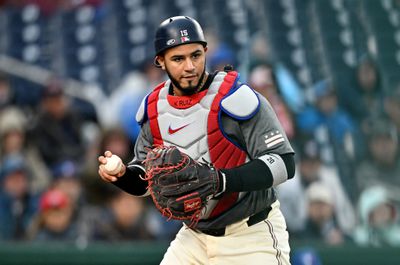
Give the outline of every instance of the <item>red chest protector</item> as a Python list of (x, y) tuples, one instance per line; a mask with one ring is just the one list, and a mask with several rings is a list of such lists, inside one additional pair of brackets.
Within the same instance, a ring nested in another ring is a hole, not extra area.
[[(241, 165), (245, 162), (247, 157), (246, 152), (241, 149), (234, 144), (226, 137), (221, 129), (220, 119), (221, 111), (221, 101), (235, 86), (238, 76), (238, 72), (232, 71), (226, 74), (218, 90), (213, 99), (207, 120), (207, 140), (209, 153), (212, 164), (217, 168), (223, 169), (226, 168), (232, 168)], [(165, 86), (165, 82), (156, 87), (152, 93), (148, 96), (147, 103), (147, 114), (150, 124), (151, 131), (155, 145), (160, 145), (164, 144), (160, 131), (157, 117), (158, 117), (157, 103), (161, 89)], [(231, 207), (238, 199), (238, 192), (233, 193), (227, 193), (219, 199), (219, 201), (214, 208), (208, 218), (215, 217)], [(202, 91), (205, 93), (195, 95), (195, 97), (190, 99), (191, 103), (187, 105), (188, 108), (199, 103), (206, 93), (206, 91)], [(170, 105), (176, 108), (185, 108), (185, 106), (179, 105), (180, 106), (175, 105), (174, 100), (167, 99)], [(175, 98), (181, 98), (182, 102), (189, 102), (189, 97), (172, 97)]]

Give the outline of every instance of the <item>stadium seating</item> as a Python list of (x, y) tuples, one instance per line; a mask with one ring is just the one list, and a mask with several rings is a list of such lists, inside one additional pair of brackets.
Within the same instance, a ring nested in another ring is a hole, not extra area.
[(366, 15), (369, 19), (366, 22), (369, 26), (376, 45), (376, 57), (378, 64), (381, 68), (382, 80), (385, 89), (389, 90), (396, 86), (400, 82), (400, 78), (398, 74), (400, 69), (400, 16), (399, 9), (392, 0), (378, 0), (376, 1), (366, 1), (362, 2), (362, 8)]
[(125, 74), (140, 67), (153, 55), (153, 44), (152, 40), (155, 28), (165, 18), (176, 15), (189, 15), (199, 20), (207, 30), (212, 30), (222, 43), (228, 44), (236, 56), (236, 68), (246, 70), (239, 67), (248, 65), (251, 36), (260, 31), (266, 32), (274, 59), (284, 63), (303, 87), (307, 88), (322, 78), (331, 77), (341, 80), (346, 79), (345, 74), (353, 71), (360, 58), (368, 52), (375, 56), (384, 73), (383, 78), (387, 84), (397, 82), (395, 73), (399, 70), (400, 24), (399, 6), (392, 0), (267, 0), (263, 1), (225, 0), (206, 0), (202, 1), (184, 0), (129, 0), (117, 1), (103, 0), (94, 5), (87, 1), (67, 9), (61, 8), (50, 14), (46, 13), (36, 4), (19, 5), (6, 5), (2, 7), (0, 32), (4, 37), (0, 43), (0, 51), (24, 62), (49, 69), (61, 76), (74, 78), (83, 82), (98, 85), (107, 93), (111, 92)]

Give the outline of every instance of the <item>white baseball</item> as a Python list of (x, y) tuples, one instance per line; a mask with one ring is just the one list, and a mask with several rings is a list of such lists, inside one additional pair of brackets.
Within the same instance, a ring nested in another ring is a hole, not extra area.
[(121, 158), (116, 155), (112, 155), (111, 157), (107, 157), (107, 162), (104, 166), (105, 171), (110, 175), (114, 175), (118, 174), (121, 170), (123, 166), (123, 162), (122, 162)]

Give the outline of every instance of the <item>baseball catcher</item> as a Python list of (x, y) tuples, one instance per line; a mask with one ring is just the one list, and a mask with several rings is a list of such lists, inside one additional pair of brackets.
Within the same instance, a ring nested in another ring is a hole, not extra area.
[(295, 172), (294, 151), (272, 107), (267, 100), (247, 85), (240, 82), (240, 74), (228, 67), (210, 74), (206, 69), (207, 42), (200, 25), (196, 20), (186, 16), (170, 17), (162, 22), (156, 31), (154, 42), (155, 48), (154, 65), (166, 72), (169, 78), (153, 89), (142, 101), (136, 115), (136, 120), (141, 126), (140, 133), (135, 143), (133, 160), (120, 168), (117, 174), (104, 170), (112, 167), (106, 163), (113, 156), (109, 150), (99, 157), (99, 174), (103, 180), (110, 182), (134, 196), (151, 196), (160, 213), (169, 219), (182, 220), (183, 225), (166, 252), (160, 265), (193, 264), (285, 264), (290, 264), (290, 249), (285, 220), (281, 212), (274, 187), (292, 178)]

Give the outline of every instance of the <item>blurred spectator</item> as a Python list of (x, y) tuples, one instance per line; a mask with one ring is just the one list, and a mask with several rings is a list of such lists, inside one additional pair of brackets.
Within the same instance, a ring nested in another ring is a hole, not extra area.
[(293, 140), (295, 133), (295, 123), (293, 119), (291, 111), (283, 100), (281, 96), (278, 88), (276, 79), (272, 65), (266, 63), (261, 63), (252, 69), (249, 75), (249, 85), (258, 92), (266, 98), (267, 98), (276, 113), (278, 118), (282, 125), (289, 139)]
[(124, 162), (129, 162), (130, 157), (130, 153), (132, 149), (134, 144), (130, 140), (126, 132), (120, 128), (111, 128), (104, 131), (103, 135), (101, 136), (100, 147), (100, 152), (103, 153), (108, 150), (119, 156)]
[(301, 111), (305, 108), (306, 102), (306, 96), (303, 89), (299, 84), (293, 75), (286, 66), (281, 62), (277, 62), (279, 63), (275, 63), (274, 72), (275, 70), (276, 79), (280, 93), (286, 103), (293, 113), (297, 113)]
[(342, 244), (347, 240), (345, 235), (341, 229), (338, 226), (334, 208), (334, 202), (333, 193), (330, 188), (319, 182), (315, 182), (306, 189), (306, 193), (308, 208), (308, 214), (305, 228), (302, 232), (302, 239), (321, 241), (329, 245), (338, 245)]
[(74, 205), (67, 194), (60, 190), (56, 189), (50, 189), (41, 196), (39, 206), (39, 212), (30, 226), (28, 238), (37, 241), (76, 241), (79, 235), (78, 224), (76, 220)]
[(85, 192), (88, 202), (96, 204), (100, 204), (104, 202), (105, 199), (103, 194), (109, 192), (107, 183), (98, 180), (97, 163), (98, 163), (97, 158), (99, 153), (103, 153), (108, 150), (117, 155), (126, 163), (131, 159), (130, 153), (133, 148), (133, 144), (125, 131), (120, 128), (116, 127), (114, 128), (104, 129), (98, 138), (99, 138), (91, 147), (87, 155), (83, 171), (82, 178)]
[(315, 249), (308, 247), (303, 247), (295, 250), (293, 252), (291, 259), (291, 264), (294, 265), (321, 265), (323, 264), (319, 255)]
[(292, 113), (296, 113), (300, 111), (304, 108), (306, 97), (303, 88), (301, 87), (292, 73), (287, 67), (283, 61), (279, 60), (279, 56), (274, 53), (272, 48), (270, 39), (271, 35), (262, 30), (253, 33), (249, 45), (249, 68), (251, 73), (256, 66), (262, 65), (268, 62), (271, 67), (276, 87), (280, 96)]
[(5, 109), (0, 117), (0, 167), (3, 160), (4, 160), (11, 156), (19, 156), (24, 157), (27, 166), (30, 170), (31, 175), (30, 190), (34, 193), (42, 192), (49, 185), (50, 177), (48, 170), (41, 157), (37, 149), (30, 140), (31, 140), (26, 130), (27, 124), (27, 120), (21, 110), (10, 106), (9, 108)]
[(236, 66), (235, 54), (229, 45), (225, 43), (222, 43), (218, 42), (218, 44), (208, 57), (209, 63), (209, 68), (208, 70), (212, 73), (215, 71), (222, 71), (226, 65)]
[(294, 178), (276, 187), (276, 189), (280, 203), (280, 207), (282, 212), (285, 217), (287, 225), (288, 230), (292, 239), (296, 239), (300, 237), (300, 232), (304, 229), (307, 216), (307, 205), (305, 193), (303, 185), (300, 178), (298, 165), (297, 164), (296, 173)]
[(339, 102), (352, 116), (359, 123), (367, 117), (381, 112), (383, 107), (383, 89), (381, 85), (381, 75), (377, 64), (370, 56), (366, 56), (359, 62), (354, 75), (353, 87), (350, 88), (346, 85), (338, 85), (338, 94)]
[(87, 167), (92, 169), (96, 169), (96, 175), (97, 173), (97, 167), (94, 165), (97, 165), (97, 157), (99, 153), (103, 153), (108, 150), (119, 156), (124, 162), (129, 162), (130, 158), (130, 153), (134, 145), (130, 139), (126, 131), (119, 127), (105, 128), (98, 137), (98, 139), (91, 147), (88, 153), (89, 158), (87, 160)]
[(360, 219), (360, 224), (354, 232), (354, 239), (357, 244), (364, 246), (368, 246), (383, 247), (385, 246), (400, 247), (400, 226), (398, 218), (398, 203), (400, 198), (399, 193), (396, 194), (397, 198), (387, 189), (381, 186), (374, 186), (366, 189), (361, 193), (358, 208)]
[(142, 66), (141, 71), (133, 71), (127, 74), (122, 80), (120, 85), (114, 89), (107, 102), (107, 110), (98, 114), (101, 116), (102, 124), (105, 129), (118, 127), (122, 127), (128, 135), (133, 143), (135, 142), (140, 130), (140, 127), (136, 121), (135, 117), (143, 99), (151, 90), (155, 86), (163, 81), (164, 74), (162, 70), (161, 70), (153, 66), (153, 58), (147, 60)]
[(249, 46), (250, 57), (250, 61), (253, 62), (257, 62), (261, 59), (262, 60), (266, 60), (271, 61), (275, 59), (274, 57), (273, 59), (274, 53), (273, 55), (272, 49), (270, 45), (271, 42), (268, 37), (268, 34), (267, 34), (261, 30), (256, 32), (251, 36), (251, 40), (249, 41), (250, 47)]
[(63, 90), (62, 84), (57, 82), (52, 81), (43, 91), (41, 103), (41, 109), (33, 128), (33, 134), (40, 153), (48, 167), (51, 168), (62, 161), (67, 160), (71, 160), (77, 163), (82, 162), (82, 155), (85, 154), (85, 148), (83, 140), (82, 130), (83, 124), (82, 117), (70, 108), (69, 101)]
[(282, 210), (287, 220), (288, 229), (294, 230), (291, 235), (295, 235), (298, 231), (304, 228), (307, 215), (307, 203), (306, 190), (314, 183), (318, 183), (331, 190), (332, 202), (337, 223), (339, 228), (346, 233), (350, 233), (353, 229), (356, 223), (355, 210), (343, 187), (339, 177), (335, 169), (322, 163), (320, 156), (320, 146), (314, 139), (309, 139), (301, 142), (300, 149), (297, 153), (299, 156), (298, 167), (296, 171), (297, 175), (294, 179), (277, 187)]
[[(297, 113), (305, 107), (306, 99), (304, 91), (292, 74), (288, 69), (283, 63), (278, 61), (273, 63), (269, 63), (271, 61), (262, 57), (260, 57), (253, 60), (250, 65), (250, 73), (259, 66), (265, 65), (272, 70), (273, 81), (275, 82), (275, 86), (280, 96), (292, 113)], [(253, 77), (250, 76), (249, 79)]]
[(160, 215), (158, 210), (155, 208), (153, 204), (152, 203), (149, 207), (149, 212), (148, 225), (149, 229), (153, 235), (154, 235), (155, 239), (165, 241), (170, 241), (174, 239), (177, 233), (182, 227), (182, 222), (179, 220), (169, 220), (164, 217), (165, 216)]
[(11, 105), (15, 103), (14, 100), (14, 91), (11, 89), (9, 77), (5, 73), (1, 72), (0, 73), (0, 117), (1, 115), (2, 110)]
[(23, 110), (27, 115), (31, 114), (32, 110), (38, 102), (38, 98), (40, 94), (40, 86), (32, 83), (24, 79), (17, 76), (7, 74), (0, 71), (0, 117), (2, 109), (12, 106), (17, 106)]
[(327, 132), (332, 140), (334, 144), (342, 146), (345, 144), (346, 137), (352, 134), (355, 130), (355, 124), (347, 112), (346, 112), (340, 108), (337, 101), (336, 90), (333, 84), (330, 80), (322, 80), (315, 85), (313, 89), (315, 100), (314, 105), (316, 106), (311, 105), (298, 115), (298, 122), (301, 129), (307, 133), (313, 133), (321, 127), (326, 127)]
[(82, 119), (86, 122), (90, 122), (97, 125), (99, 122), (97, 113), (94, 105), (88, 101), (82, 98), (74, 97), (70, 99), (71, 101), (71, 107), (76, 110), (75, 111), (81, 115)]
[(8, 5), (12, 5), (18, 7), (23, 7), (29, 4), (32, 4), (39, 8), (41, 13), (46, 16), (50, 16), (57, 12), (61, 10), (66, 11), (71, 10), (83, 5), (90, 5), (94, 7), (98, 6), (102, 4), (103, 0), (78, 0), (74, 1), (68, 0), (55, 0), (57, 1), (49, 0), (20, 0), (16, 1), (15, 0), (11, 1), (6, 1)]
[(385, 112), (388, 117), (394, 124), (396, 126), (398, 135), (400, 135), (400, 82), (394, 89), (386, 94), (384, 98), (384, 104)]
[(339, 176), (344, 187), (349, 197), (354, 196), (354, 186), (352, 185), (353, 171), (356, 156), (358, 155), (359, 150), (355, 151), (355, 146), (358, 146), (358, 136), (359, 132), (358, 125), (352, 119), (347, 112), (340, 108), (337, 101), (336, 90), (333, 84), (330, 80), (322, 80), (316, 84), (313, 88), (315, 99), (314, 105), (310, 105), (297, 115), (297, 124), (300, 131), (304, 134), (312, 135), (321, 146), (321, 150), (320, 154), (323, 162), (333, 167), (337, 167)]
[(10, 156), (3, 162), (0, 173), (0, 239), (7, 240), (20, 240), (25, 238), (27, 228), (31, 220), (37, 209), (37, 196), (29, 192), (30, 174), (23, 158), (19, 156)]
[(356, 170), (356, 179), (359, 192), (369, 187), (381, 185), (394, 190), (394, 192), (400, 193), (400, 158), (398, 142), (398, 136), (395, 125), (383, 117), (367, 119), (363, 125), (366, 135), (368, 154), (366, 158), (362, 161), (360, 163)]
[[(114, 189), (110, 190), (109, 199), (105, 207), (88, 209), (86, 212), (85, 219), (88, 231), (88, 237), (89, 241), (101, 241), (114, 242), (121, 241), (144, 240), (153, 238), (148, 227), (147, 212), (143, 198), (133, 196), (123, 191)], [(106, 196), (108, 194), (102, 194)]]
[(52, 172), (53, 174), (53, 181), (51, 187), (62, 191), (69, 196), (70, 199), (73, 204), (76, 205), (76, 208), (81, 208), (85, 200), (83, 192), (81, 176), (81, 170), (75, 162), (68, 160), (66, 160), (61, 162), (54, 167)]
[(158, 84), (164, 81), (164, 72), (158, 68), (154, 67), (153, 62), (154, 58), (150, 58), (144, 63), (140, 72), (137, 76), (133, 73), (128, 75), (116, 93), (118, 99), (119, 96), (120, 103), (116, 105), (118, 109), (117, 111), (118, 117), (117, 119), (130, 138), (133, 144), (135, 142), (140, 130), (140, 127), (135, 118), (143, 98)]

